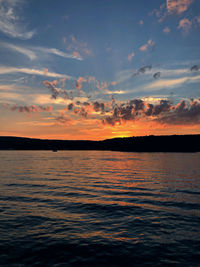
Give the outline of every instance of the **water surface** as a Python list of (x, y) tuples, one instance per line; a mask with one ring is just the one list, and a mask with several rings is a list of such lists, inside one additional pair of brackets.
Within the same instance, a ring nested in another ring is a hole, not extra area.
[(0, 151), (0, 266), (127, 266), (200, 266), (200, 153), (132, 153), (101, 151), (59, 151), (55, 153), (51, 151)]

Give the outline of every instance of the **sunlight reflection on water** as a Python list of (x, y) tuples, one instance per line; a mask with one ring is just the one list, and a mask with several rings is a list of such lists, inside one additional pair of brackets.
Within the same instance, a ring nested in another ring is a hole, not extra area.
[(2, 238), (2, 254), (0, 260), (1, 265), (17, 264), (34, 265), (34, 263), (42, 265), (66, 264), (80, 266), (122, 266), (126, 265), (143, 266), (145, 262), (153, 266), (176, 264), (176, 266), (196, 266), (200, 258), (199, 248), (200, 202), (200, 153), (191, 154), (171, 153), (129, 153), (102, 151), (60, 151), (56, 153), (49, 151), (0, 151), (1, 162), (0, 189), (0, 234)]

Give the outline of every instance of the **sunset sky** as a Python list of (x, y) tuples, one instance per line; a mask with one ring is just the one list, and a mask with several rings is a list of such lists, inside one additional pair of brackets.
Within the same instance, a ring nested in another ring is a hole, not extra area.
[(184, 134), (200, 133), (200, 0), (53, 0), (0, 0), (0, 135), (58, 139), (82, 139), (99, 140), (108, 138), (143, 135)]

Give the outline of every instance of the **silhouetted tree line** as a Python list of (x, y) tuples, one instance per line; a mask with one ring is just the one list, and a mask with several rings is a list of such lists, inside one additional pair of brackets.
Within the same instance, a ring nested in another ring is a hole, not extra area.
[(31, 138), (13, 137), (0, 137), (0, 150), (54, 150), (52, 151), (61, 150), (103, 150), (135, 152), (196, 152), (200, 151), (200, 135), (172, 135), (168, 136), (145, 136), (139, 137), (119, 138), (109, 139), (101, 141), (61, 140), (35, 139)]

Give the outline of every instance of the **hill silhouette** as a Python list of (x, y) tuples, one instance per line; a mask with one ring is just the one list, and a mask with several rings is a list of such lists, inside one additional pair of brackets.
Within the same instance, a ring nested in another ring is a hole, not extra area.
[(116, 151), (139, 152), (200, 152), (200, 135), (171, 135), (169, 136), (144, 136), (136, 137), (118, 138), (108, 139), (101, 141), (65, 140), (59, 140), (39, 139), (19, 137), (3, 136), (0, 137), (0, 150), (56, 150), (107, 150)]

